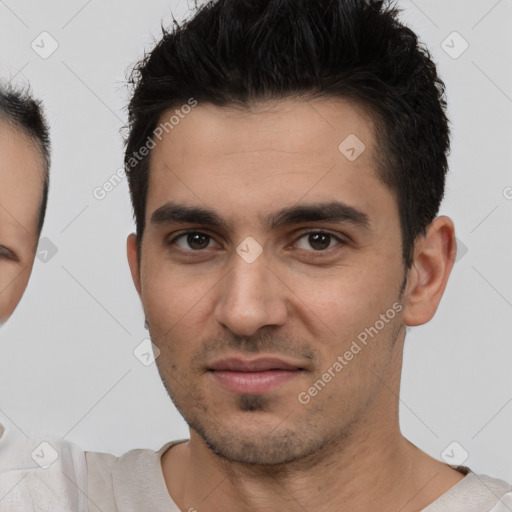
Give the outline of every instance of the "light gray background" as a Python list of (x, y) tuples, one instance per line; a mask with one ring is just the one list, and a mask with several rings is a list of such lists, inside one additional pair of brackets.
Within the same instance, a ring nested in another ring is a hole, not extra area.
[[(7, 428), (18, 428), (28, 435), (48, 433), (65, 437), (86, 449), (120, 454), (135, 447), (160, 448), (167, 440), (188, 437), (187, 427), (168, 399), (154, 364), (146, 368), (132, 352), (147, 337), (138, 298), (132, 284), (125, 254), (125, 238), (133, 228), (126, 180), (99, 201), (93, 195), (93, 190), (108, 180), (122, 165), (122, 139), (119, 132), (126, 119), (124, 108), (127, 96), (124, 84), (126, 70), (152, 46), (153, 37), (159, 37), (161, 21), (169, 27), (172, 11), (178, 20), (188, 11), (186, 0), (109, 1), (89, 0), (0, 0), (0, 77), (31, 82), (35, 95), (44, 99), (52, 129), (53, 157), (49, 206), (43, 234), (59, 251), (37, 260), (27, 292), (17, 312), (0, 333), (0, 410), (10, 418)], [(511, 237), (512, 199), (511, 142), (512, 100), (511, 44), (512, 0), (447, 1), (443, 0), (400, 1), (404, 18), (428, 45), (446, 83), (453, 137), (446, 197), (440, 212), (454, 218), (462, 250), (436, 318), (427, 325), (410, 330), (406, 343), (400, 412), (402, 429), (406, 437), (436, 458), (454, 440), (470, 453), (466, 463), (474, 470), (512, 481), (512, 341), (512, 248)], [(60, 47), (46, 60), (31, 48), (32, 41), (48, 50), (52, 42), (42, 32), (47, 31)], [(443, 50), (442, 42), (452, 54), (461, 52), (463, 41), (452, 32), (457, 31), (470, 47), (455, 60)]]

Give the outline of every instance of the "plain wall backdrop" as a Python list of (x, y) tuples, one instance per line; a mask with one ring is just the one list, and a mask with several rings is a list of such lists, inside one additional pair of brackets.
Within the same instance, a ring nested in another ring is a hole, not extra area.
[[(125, 239), (134, 227), (125, 178), (100, 200), (93, 193), (122, 168), (123, 148), (120, 130), (126, 121), (126, 72), (160, 36), (160, 25), (171, 26), (173, 14), (179, 21), (189, 10), (186, 0), (88, 0), (0, 0), (0, 78), (31, 83), (35, 95), (44, 101), (51, 126), (53, 150), (49, 204), (41, 245), (29, 286), (18, 309), (0, 334), (0, 411), (9, 418), (6, 428), (18, 428), (28, 434), (64, 436), (87, 450), (111, 452), (118, 455), (133, 448), (159, 448), (169, 440), (188, 437), (188, 427), (169, 400), (154, 364), (145, 367), (133, 352), (148, 335), (139, 301), (131, 280), (125, 253)], [(445, 200), (439, 212), (453, 218), (459, 242), (459, 256), (437, 315), (428, 325), (410, 329), (406, 341), (400, 408), (401, 427), (405, 436), (436, 459), (455, 440), (468, 454), (465, 466), (512, 482), (512, 341), (512, 165), (512, 44), (511, 40), (512, 0), (399, 0), (403, 18), (428, 46), (446, 85), (452, 131), (452, 148)]]

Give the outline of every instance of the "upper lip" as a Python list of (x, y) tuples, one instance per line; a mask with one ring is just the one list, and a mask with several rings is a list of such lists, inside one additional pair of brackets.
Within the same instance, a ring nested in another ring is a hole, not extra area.
[(229, 371), (254, 372), (278, 369), (287, 370), (297, 370), (302, 369), (300, 366), (285, 362), (286, 361), (277, 358), (267, 357), (250, 360), (239, 358), (228, 358), (217, 361), (208, 367), (212, 370), (220, 371), (224, 370)]

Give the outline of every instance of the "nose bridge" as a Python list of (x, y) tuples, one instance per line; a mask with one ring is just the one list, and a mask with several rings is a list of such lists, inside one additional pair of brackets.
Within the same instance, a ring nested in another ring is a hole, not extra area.
[(286, 305), (283, 288), (268, 267), (268, 263), (266, 255), (262, 253), (251, 262), (238, 254), (233, 255), (230, 270), (223, 280), (216, 309), (217, 320), (233, 332), (242, 335), (251, 335), (260, 328), (267, 325), (280, 325), (285, 321), (286, 313)]

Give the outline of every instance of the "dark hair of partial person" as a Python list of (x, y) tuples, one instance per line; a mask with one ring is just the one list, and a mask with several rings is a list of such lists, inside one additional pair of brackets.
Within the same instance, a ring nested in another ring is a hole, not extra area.
[(22, 88), (13, 86), (11, 83), (5, 85), (0, 85), (0, 120), (6, 123), (15, 129), (19, 130), (25, 134), (35, 142), (41, 153), (44, 167), (44, 171), (42, 197), (39, 210), (37, 230), (40, 235), (44, 222), (48, 198), (49, 182), (50, 156), (50, 141), (49, 128), (43, 110), (42, 102), (33, 98), (31, 94), (28, 86)]
[(443, 197), (450, 145), (450, 130), (446, 112), (445, 85), (439, 77), (429, 51), (414, 32), (400, 21), (400, 9), (392, 2), (356, 0), (218, 0), (198, 7), (193, 15), (180, 24), (175, 20), (172, 30), (163, 29), (163, 35), (152, 51), (133, 67), (129, 80), (132, 95), (129, 101), (125, 161), (136, 225), (139, 249), (145, 226), (145, 214), (151, 151), (134, 166), (131, 157), (147, 142), (166, 111), (186, 104), (190, 98), (220, 107), (246, 109), (261, 101), (285, 99), (344, 98), (363, 108), (371, 117), (377, 146), (376, 165), (379, 177), (395, 195), (400, 216), (404, 268), (411, 267), (415, 241), (436, 216)]

